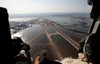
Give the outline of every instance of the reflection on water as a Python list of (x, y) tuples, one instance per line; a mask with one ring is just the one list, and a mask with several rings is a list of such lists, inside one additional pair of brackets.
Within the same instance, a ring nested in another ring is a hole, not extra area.
[(11, 15), (9, 21), (10, 19), (10, 22), (14, 21), (12, 22), (17, 22), (28, 21), (40, 18), (44, 18), (42, 17), (47, 18), (65, 27), (66, 28), (74, 30), (81, 31), (87, 33), (91, 20), (92, 21), (89, 16), (89, 13), (56, 13), (48, 14), (50, 13), (46, 14), (34, 14), (36, 15), (32, 14), (28, 14), (24, 15), (26, 14), (20, 15), (22, 14), (18, 15)]
[(78, 53), (75, 48), (71, 46), (68, 42), (68, 41), (65, 40), (62, 36), (58, 35), (52, 35), (51, 37), (55, 43), (55, 44), (60, 51), (64, 58), (65, 57), (70, 57), (70, 56), (74, 58), (77, 58), (77, 53)]
[(43, 33), (39, 35), (37, 39), (36, 39), (33, 41), (38, 43), (36, 44), (45, 44), (49, 42), (47, 37), (45, 33)]
[[(82, 31), (83, 29), (86, 33), (88, 28), (89, 23), (90, 23), (88, 19), (90, 19), (86, 16), (75, 16), (76, 15), (72, 16), (74, 15), (69, 16), (65, 15), (64, 16), (60, 16), (56, 15), (58, 16), (50, 16), (42, 18), (39, 18), (28, 21), (25, 23), (23, 23), (27, 25), (23, 26), (23, 24), (19, 23), (17, 26), (18, 29), (19, 25), (20, 24), (21, 24), (20, 27), (23, 27), (31, 25), (31, 27), (26, 27), (28, 28), (23, 29), (14, 35), (20, 37), (21, 37), (24, 42), (29, 44), (31, 46), (31, 50), (30, 51), (33, 58), (34, 58), (38, 55), (39, 55), (42, 49), (46, 49), (48, 52), (49, 53), (48, 56), (49, 57), (53, 59), (58, 59), (56, 60), (61, 59), (58, 57), (66, 58), (64, 57), (68, 57), (70, 56), (74, 58), (78, 58), (77, 57), (78, 50), (71, 45), (67, 39), (69, 39), (71, 42), (73, 39), (73, 44), (74, 42), (73, 46), (76, 42), (78, 45), (78, 42), (83, 38), (81, 37), (80, 36), (81, 33), (76, 32), (71, 30), (68, 30), (71, 29), (78, 30), (84, 32)], [(19, 21), (23, 20), (25, 19), (22, 19)], [(84, 21), (84, 22), (81, 21), (85, 20)], [(14, 28), (14, 26), (11, 27)], [(85, 27), (83, 28), (80, 27)], [(81, 28), (82, 30), (79, 29)], [(61, 36), (63, 35), (64, 37)], [(84, 19), (82, 18), (84, 17)], [(65, 28), (69, 28), (67, 29)]]
[(81, 15), (79, 18), (79, 15), (77, 19), (77, 16), (65, 16), (63, 17), (47, 17), (47, 18), (52, 20), (57, 23), (65, 27), (65, 28), (79, 31), (87, 33), (91, 20), (92, 21), (89, 17), (85, 16), (82, 17)]
[(56, 33), (56, 31), (52, 28), (48, 28), (47, 32), (50, 33)]
[(18, 32), (19, 33), (14, 34), (14, 36), (16, 36), (20, 37), (26, 42), (32, 38), (33, 37), (34, 37), (39, 33), (43, 31), (41, 25), (37, 24), (33, 25), (32, 27), (28, 28), (25, 29)]

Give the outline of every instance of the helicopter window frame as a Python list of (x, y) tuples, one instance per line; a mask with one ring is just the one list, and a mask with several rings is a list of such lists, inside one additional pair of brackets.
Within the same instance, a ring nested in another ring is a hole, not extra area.
[(100, 19), (98, 22), (97, 20), (92, 31), (92, 33), (96, 33), (99, 28), (98, 28), (100, 24)]

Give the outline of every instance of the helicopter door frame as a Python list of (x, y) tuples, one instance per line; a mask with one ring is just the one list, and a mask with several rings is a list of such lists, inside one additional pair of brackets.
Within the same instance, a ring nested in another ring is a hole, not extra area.
[(98, 30), (100, 32), (99, 28), (100, 29), (99, 25), (100, 27), (100, 15), (95, 19), (93, 19), (88, 30), (88, 35), (94, 33), (96, 33)]
[(98, 31), (100, 23), (100, 19), (98, 22), (97, 20), (92, 30), (92, 33), (96, 33)]

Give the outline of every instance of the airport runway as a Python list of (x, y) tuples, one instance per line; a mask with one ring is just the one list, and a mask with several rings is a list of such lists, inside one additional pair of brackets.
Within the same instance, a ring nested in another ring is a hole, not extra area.
[(45, 51), (47, 52), (47, 58), (51, 60), (61, 60), (67, 57), (77, 58), (78, 48), (79, 48), (79, 44), (78, 42), (83, 38), (79, 35), (80, 34), (69, 30), (67, 30), (65, 29), (53, 21), (50, 20), (45, 18), (40, 18), (42, 19), (38, 19), (36, 20), (40, 23), (38, 24), (36, 24), (31, 27), (24, 30), (18, 33), (19, 34), (20, 34), (23, 41), (27, 43), (31, 46), (30, 52), (33, 59), (35, 59), (36, 56), (40, 56), (44, 50)]

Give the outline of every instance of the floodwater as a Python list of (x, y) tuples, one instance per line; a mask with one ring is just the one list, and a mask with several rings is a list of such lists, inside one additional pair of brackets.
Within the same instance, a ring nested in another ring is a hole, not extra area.
[(50, 33), (56, 33), (56, 31), (52, 28), (48, 28), (47, 32)]
[[(76, 32), (75, 32), (68, 30), (65, 29), (59, 25), (52, 21), (46, 18), (42, 18), (40, 19), (39, 19), (36, 21), (40, 23), (39, 24), (35, 24), (31, 27), (23, 30), (24, 31), (20, 31), (20, 32), (16, 34), (21, 34), (21, 36), (20, 36), (24, 42), (29, 44), (31, 46), (30, 53), (33, 59), (34, 59), (38, 56), (41, 56), (41, 52), (42, 50), (46, 50), (47, 54), (47, 58), (51, 60), (61, 60), (65, 58), (66, 57), (78, 58), (77, 57), (78, 51), (78, 47), (76, 47), (76, 45), (78, 46), (78, 42), (82, 39), (78, 37), (76, 40), (76, 36), (77, 38)], [(73, 42), (73, 43), (70, 42), (74, 41)]]
[[(70, 45), (71, 44), (67, 42), (69, 41), (67, 41), (61, 36), (57, 34), (58, 35), (52, 35), (51, 37), (55, 43), (55, 44), (60, 51), (64, 58), (69, 57), (77, 58), (77, 55), (78, 53), (75, 48)], [(74, 55), (71, 54), (72, 52), (73, 54)]]

